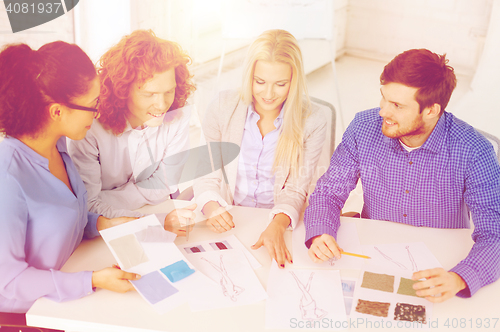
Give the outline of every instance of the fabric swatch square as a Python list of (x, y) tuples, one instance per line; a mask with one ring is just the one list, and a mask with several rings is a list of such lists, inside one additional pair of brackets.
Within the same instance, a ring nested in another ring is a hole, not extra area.
[(164, 278), (161, 275), (159, 271), (154, 271), (150, 273), (142, 276), (141, 279), (131, 281), (138, 290), (146, 299), (146, 300), (152, 304), (154, 304), (163, 300), (178, 292), (178, 290), (173, 286)]
[(205, 250), (202, 245), (197, 245), (199, 246), (189, 247), (185, 247), (184, 249), (188, 254), (195, 253), (205, 252)]
[(215, 250), (223, 250), (232, 249), (231, 245), (227, 242), (229, 241), (223, 240), (225, 241), (222, 241), (210, 243), (210, 246)]
[(414, 284), (420, 281), (416, 281), (409, 279), (405, 278), (401, 278), (399, 286), (397, 293), (399, 294), (413, 296), (418, 297), (416, 293), (416, 290), (413, 289), (413, 284)]
[(375, 302), (358, 299), (358, 302), (356, 307), (355, 310), (356, 311), (360, 313), (367, 314), (380, 317), (388, 317), (389, 307), (390, 307), (390, 303), (379, 302)]
[(168, 279), (172, 282), (175, 282), (181, 280), (194, 273), (196, 271), (192, 269), (188, 266), (188, 264), (183, 260), (181, 260), (177, 262), (160, 269), (161, 272), (166, 275)]
[(138, 265), (149, 261), (142, 247), (137, 239), (134, 234), (130, 234), (125, 236), (111, 240), (108, 242), (114, 251), (118, 258), (122, 264), (121, 268), (125, 270)]
[(415, 322), (413, 321), (419, 322), (426, 325), (426, 313), (425, 306), (421, 305), (415, 305), (403, 303), (397, 303), (395, 308), (394, 315), (394, 320), (406, 321)]
[(390, 275), (373, 273), (371, 272), (365, 271), (363, 277), (363, 281), (360, 287), (366, 288), (383, 291), (392, 293), (394, 290), (394, 283), (395, 277)]

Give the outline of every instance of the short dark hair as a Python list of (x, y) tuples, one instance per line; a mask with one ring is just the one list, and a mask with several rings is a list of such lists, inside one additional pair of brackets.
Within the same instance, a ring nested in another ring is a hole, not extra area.
[(26, 44), (7, 45), (0, 53), (0, 131), (4, 131), (7, 136), (17, 137), (28, 135), (34, 137), (43, 129), (49, 119), (49, 115), (47, 106), (54, 102), (67, 103), (73, 98), (83, 95), (88, 91), (91, 82), (96, 76), (95, 68), (92, 62), (82, 49), (76, 45), (60, 41), (56, 41), (43, 46), (37, 51), (33, 50)]
[(456, 86), (456, 78), (454, 70), (451, 66), (447, 65), (448, 59), (445, 58), (446, 54), (442, 55), (435, 54), (426, 49), (411, 49), (398, 55), (389, 63), (385, 66), (380, 78), (380, 83), (383, 85), (390, 83), (399, 83), (411, 87), (418, 88), (415, 97), (420, 106), (420, 112), (436, 103), (441, 106), (441, 111), (444, 111)]

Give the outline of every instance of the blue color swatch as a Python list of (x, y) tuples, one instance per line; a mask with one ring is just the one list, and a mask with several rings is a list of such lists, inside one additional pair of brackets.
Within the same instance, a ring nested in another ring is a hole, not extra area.
[(171, 282), (175, 282), (181, 280), (194, 273), (196, 271), (192, 269), (188, 266), (188, 265), (184, 260), (181, 260), (177, 262), (165, 267), (159, 270), (163, 273), (164, 273)]
[(141, 279), (131, 281), (133, 284), (146, 299), (152, 304), (154, 304), (163, 300), (178, 292), (178, 290), (167, 281), (157, 270), (148, 274), (142, 276)]

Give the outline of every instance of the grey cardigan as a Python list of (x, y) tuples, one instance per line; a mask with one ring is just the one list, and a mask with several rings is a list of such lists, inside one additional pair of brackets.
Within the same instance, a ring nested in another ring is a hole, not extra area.
[[(308, 189), (319, 159), (326, 136), (326, 120), (323, 113), (316, 106), (312, 106), (311, 111), (305, 122), (303, 144), (303, 163), (298, 176), (294, 177), (288, 172), (278, 170), (275, 174), (274, 195), (274, 207), (271, 212), (269, 221), (271, 221), (275, 214), (284, 213), (290, 217), (292, 229), (297, 224), (301, 210), (306, 200)], [(210, 104), (206, 112), (202, 127), (207, 142), (230, 142), (241, 146), (248, 107), (240, 98), (238, 92), (234, 90), (227, 90), (221, 92)], [(214, 172), (196, 180), (194, 184), (194, 193), (197, 204), (201, 208), (210, 201), (217, 201), (223, 206), (233, 203), (234, 192), (237, 174), (238, 156), (232, 162), (225, 166), (229, 187), (224, 183), (222, 173), (219, 169)]]

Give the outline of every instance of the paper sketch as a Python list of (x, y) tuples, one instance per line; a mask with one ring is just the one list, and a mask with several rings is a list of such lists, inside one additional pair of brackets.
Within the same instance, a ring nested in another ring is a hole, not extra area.
[(302, 283), (298, 278), (292, 270), (290, 273), (294, 278), (302, 294), (300, 301), (299, 307), (302, 315), (302, 320), (318, 320), (326, 316), (328, 312), (317, 307), (316, 302), (309, 292), (311, 284), (314, 274), (314, 272), (311, 273), (306, 285), (302, 284)]
[(409, 248), (409, 246), (405, 246), (405, 250), (406, 249), (408, 253), (409, 259), (410, 260), (412, 265), (412, 269), (414, 272), (418, 271), (418, 267), (413, 257)]
[(246, 305), (255, 303), (267, 298), (267, 294), (249, 262), (242, 251), (237, 249), (212, 251), (208, 251), (195, 254), (186, 254), (185, 256), (197, 270), (209, 278), (210, 285), (201, 283), (192, 288), (193, 297), (190, 301), (190, 306), (192, 311), (210, 310), (221, 308), (232, 307)]
[(241, 294), (245, 290), (242, 287), (235, 285), (231, 278), (230, 278), (224, 265), (223, 259), (223, 255), (220, 255), (220, 262), (218, 266), (204, 257), (200, 258), (210, 264), (215, 270), (221, 274), (220, 279), (220, 283), (222, 290), (224, 296), (229, 297), (233, 302), (237, 301), (237, 296)]
[(407, 270), (407, 267), (401, 263), (398, 262), (394, 260), (390, 257), (385, 254), (376, 246), (374, 246), (374, 249), (378, 251), (385, 259), (393, 263), (402, 269)]
[(433, 268), (442, 267), (439, 262), (423, 242), (414, 242), (410, 243), (399, 243), (371, 245), (362, 245), (363, 253), (371, 257), (371, 259), (366, 260), (366, 264), (375, 267), (384, 268), (385, 272), (404, 273), (410, 273)]
[[(339, 271), (330, 269), (279, 269), (275, 261), (272, 261), (267, 284), (267, 292), (269, 297), (266, 302), (266, 328), (275, 329), (290, 329), (290, 321), (302, 321), (307, 326), (321, 328), (321, 322), (327, 321), (335, 321), (342, 322), (346, 320), (346, 313), (341, 281)], [(342, 329), (332, 325), (327, 329)], [(345, 288), (353, 288), (347, 284)]]

